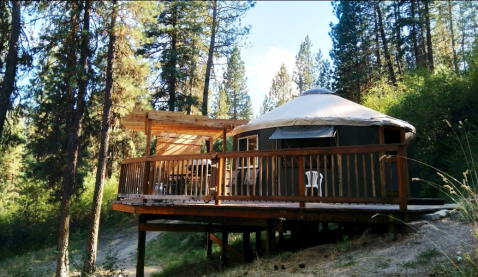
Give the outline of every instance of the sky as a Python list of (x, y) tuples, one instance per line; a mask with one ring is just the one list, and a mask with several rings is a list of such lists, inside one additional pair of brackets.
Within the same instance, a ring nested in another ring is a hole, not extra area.
[(338, 20), (333, 14), (333, 10), (330, 1), (257, 1), (255, 7), (249, 10), (246, 17), (242, 19), (242, 24), (253, 26), (247, 40), (253, 46), (241, 49), (241, 56), (245, 64), (248, 88), (253, 105), (254, 115), (258, 115), (265, 96), (268, 92), (274, 75), (279, 71), (280, 65), (284, 62), (291, 75), (295, 66), (295, 56), (298, 52), (301, 44), (308, 34), (312, 44), (312, 51), (317, 54), (319, 47), (326, 58), (332, 46), (332, 42), (328, 34), (330, 21), (335, 24)]

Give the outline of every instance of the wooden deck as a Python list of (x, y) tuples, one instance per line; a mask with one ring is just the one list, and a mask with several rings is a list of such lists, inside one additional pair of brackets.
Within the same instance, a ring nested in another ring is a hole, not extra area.
[[(144, 203), (140, 200), (122, 200), (114, 202), (113, 209), (119, 211), (130, 213), (154, 215), (158, 218), (180, 219), (194, 221), (222, 223), (226, 221), (235, 224), (247, 224), (247, 220), (256, 221), (279, 220), (338, 222), (385, 223), (393, 222), (392, 217), (406, 222), (419, 219), (422, 214), (432, 213), (440, 210), (457, 208), (455, 204), (435, 205), (408, 205), (406, 212), (400, 209), (399, 204), (357, 204), (307, 203), (306, 207), (299, 207), (296, 203), (274, 202), (242, 201), (223, 201), (220, 206), (210, 203), (195, 201), (187, 201), (179, 202), (175, 201), (153, 202)], [(382, 216), (373, 216), (378, 214)]]
[[(113, 210), (139, 215), (139, 223), (137, 276), (143, 276), (145, 245), (145, 235), (146, 231), (207, 232), (207, 255), (210, 256), (213, 242), (221, 246), (221, 260), (226, 265), (229, 254), (245, 261), (251, 260), (250, 233), (256, 232), (256, 247), (261, 247), (261, 234), (265, 232), (266, 250), (267, 256), (273, 250), (277, 233), (291, 232), (296, 241), (306, 238), (318, 238), (323, 232), (327, 233), (329, 223), (368, 226), (393, 226), (420, 219), (421, 215), (445, 209), (454, 209), (456, 205), (413, 205), (409, 198), (410, 193), (405, 144), (377, 145), (288, 149), (165, 156), (151, 156), (124, 160), (122, 164), (117, 199), (113, 204)], [(243, 233), (243, 253), (237, 251), (228, 244), (228, 233)], [(154, 223), (154, 219), (170, 219), (180, 222), (172, 223)], [(315, 181), (309, 179), (312, 174), (316, 176)], [(222, 238), (217, 237), (214, 233), (222, 233)]]

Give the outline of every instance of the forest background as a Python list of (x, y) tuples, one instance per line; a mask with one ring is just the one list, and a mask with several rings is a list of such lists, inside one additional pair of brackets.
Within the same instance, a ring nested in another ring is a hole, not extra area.
[[(58, 243), (57, 276), (67, 276), (69, 233), (97, 233), (99, 216), (102, 226), (119, 224), (126, 216), (110, 210), (116, 195), (119, 165), (122, 159), (144, 155), (145, 135), (126, 130), (119, 123), (120, 118), (136, 107), (208, 115), (215, 118), (252, 119), (254, 115), (246, 81), (245, 65), (240, 50), (250, 46), (246, 38), (253, 26), (243, 26), (241, 20), (256, 3), (219, 1), (78, 1), (0, 1), (0, 260)], [(332, 89), (345, 98), (409, 122), (417, 128), (419, 160), (458, 176), (467, 169), (476, 169), (476, 159), (463, 159), (460, 143), (466, 140), (471, 156), (477, 154), (478, 92), (478, 3), (473, 1), (428, 1), (395, 0), (391, 1), (331, 1), (337, 22), (329, 25), (333, 46), (329, 54), (315, 49), (308, 35), (301, 43), (294, 68), (288, 68), (283, 63), (270, 83), (270, 87), (259, 112), (264, 113), (291, 100), (307, 89), (317, 87)], [(438, 182), (442, 179), (424, 166), (417, 177)], [(423, 186), (422, 197), (441, 196), (440, 191), (430, 186)], [(220, 150), (222, 143), (216, 140), (215, 149)], [(35, 22), (41, 25), (40, 30), (33, 28)]]

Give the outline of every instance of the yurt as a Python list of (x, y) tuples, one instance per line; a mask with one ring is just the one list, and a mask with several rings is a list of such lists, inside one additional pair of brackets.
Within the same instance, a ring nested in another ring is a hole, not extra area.
[[(314, 88), (306, 91), (293, 100), (236, 128), (232, 131), (233, 139), (233, 151), (245, 151), (277, 149), (354, 146), (388, 144), (406, 144), (408, 158), (416, 158), (416, 130), (409, 122), (394, 118), (341, 97), (332, 91), (320, 88)], [(397, 168), (392, 159), (377, 162), (374, 167), (377, 172), (382, 169), (388, 176), (383, 177), (394, 190), (398, 190), (397, 181)], [(417, 173), (417, 165), (408, 159), (407, 168), (410, 187), (409, 192), (409, 197), (418, 197), (420, 192), (417, 182), (411, 182), (411, 178), (416, 177)], [(357, 169), (362, 167), (361, 161), (357, 161)], [(323, 165), (323, 170), (330, 170), (327, 165)], [(395, 153), (383, 153), (392, 157)], [(338, 166), (345, 167), (345, 161)], [(380, 174), (376, 173), (375, 178), (380, 178)], [(328, 176), (333, 175), (330, 171)], [(381, 181), (376, 179), (377, 184)]]

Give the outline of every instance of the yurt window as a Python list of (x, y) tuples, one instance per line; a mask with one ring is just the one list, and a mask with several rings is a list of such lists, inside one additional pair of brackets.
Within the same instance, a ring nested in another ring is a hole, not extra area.
[[(244, 137), (238, 139), (238, 151), (247, 151), (258, 150), (258, 138), (257, 134), (252, 136)], [(239, 159), (239, 167), (248, 166), (248, 159), (244, 160), (244, 166), (242, 163), (241, 159)], [(256, 166), (258, 163), (258, 159), (256, 156)]]
[(384, 128), (384, 143), (387, 144), (400, 143), (402, 142), (401, 137), (401, 131), (396, 129), (386, 128)]
[(258, 150), (258, 136), (256, 135), (252, 136), (251, 136), (240, 138), (239, 137), (238, 144), (238, 151), (247, 151)]

